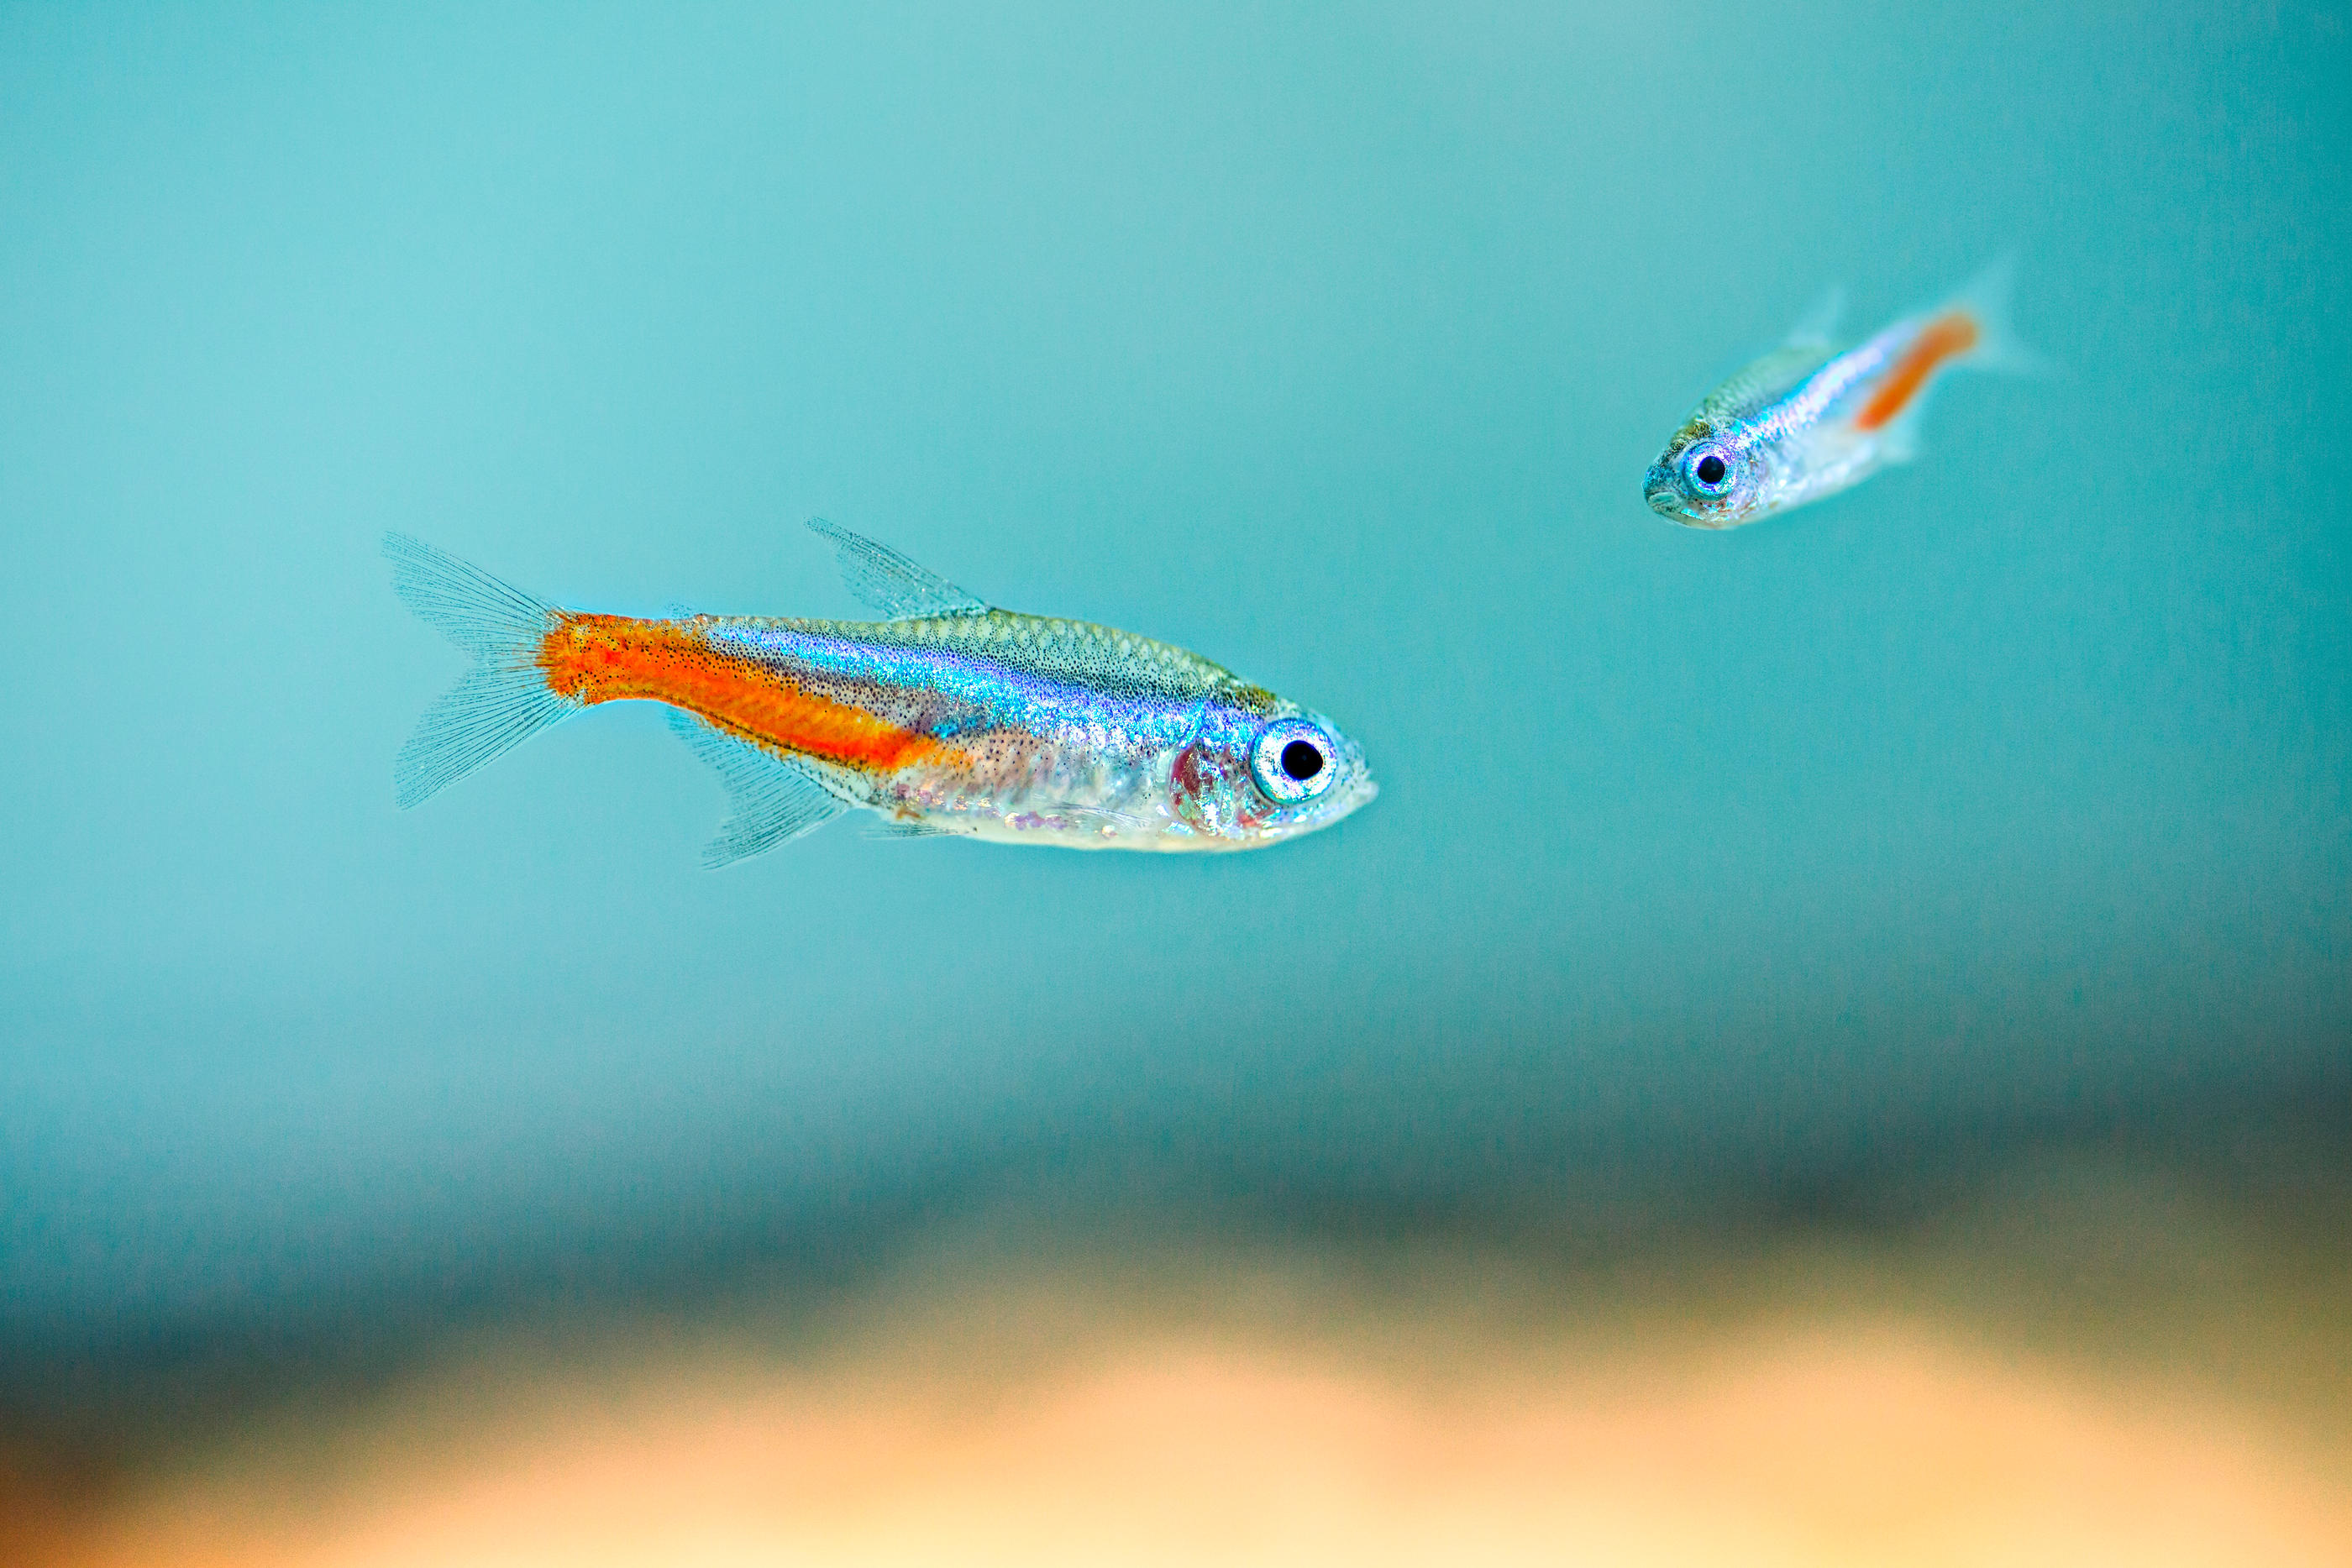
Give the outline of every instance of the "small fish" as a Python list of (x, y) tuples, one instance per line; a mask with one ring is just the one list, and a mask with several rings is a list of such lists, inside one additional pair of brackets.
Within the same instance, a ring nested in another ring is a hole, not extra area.
[(1724, 382), (1696, 408), (1645, 475), (1645, 499), (1658, 514), (1691, 527), (1721, 530), (1825, 497), (1916, 453), (1916, 428), (1928, 390), (1948, 368), (2025, 370), (2036, 362), (2011, 337), (2006, 318), (2014, 263), (2003, 257), (1943, 306), (1898, 321), (1857, 346), (1841, 350), (1831, 340), (1841, 301), (1834, 290), (1792, 330), (1785, 343)]
[(476, 657), (475, 667), (425, 716), (394, 765), (397, 803), (410, 808), (546, 727), (597, 703), (643, 698), (669, 705), (671, 725), (721, 776), (732, 812), (703, 855), (713, 869), (778, 846), (854, 808), (877, 812), (890, 838), (947, 835), (1093, 849), (1198, 851), (1255, 848), (1331, 825), (1377, 794), (1359, 747), (1329, 722), (1183, 649), (1097, 625), (996, 610), (888, 549), (821, 519), (808, 525), (835, 543), (849, 590), (884, 620), (866, 622), (698, 615), (646, 620), (554, 608), (404, 535), (385, 536), (395, 591), (417, 614)]

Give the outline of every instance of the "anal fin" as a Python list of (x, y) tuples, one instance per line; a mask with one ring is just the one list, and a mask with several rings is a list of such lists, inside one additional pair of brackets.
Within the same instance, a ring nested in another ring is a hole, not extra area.
[(816, 829), (851, 808), (801, 768), (751, 743), (730, 736), (686, 711), (674, 708), (668, 713), (671, 728), (718, 773), (730, 796), (730, 813), (703, 852), (703, 864), (712, 871), (766, 852)]
[(939, 827), (925, 822), (886, 820), (873, 825), (864, 836), (876, 840), (899, 841), (969, 835), (966, 830)]

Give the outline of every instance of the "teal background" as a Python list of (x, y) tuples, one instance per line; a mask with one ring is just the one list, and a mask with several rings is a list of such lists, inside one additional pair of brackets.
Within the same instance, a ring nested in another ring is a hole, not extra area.
[[(616, 1290), (766, 1256), (817, 1275), (892, 1226), (1024, 1189), (1280, 1213), (1454, 1213), (1555, 1201), (1768, 1203), (2024, 1136), (2343, 1094), (2352, 1020), (2347, 475), (2352, 37), (2342, 5), (1790, 6), (1514, 7), (0, 6), (0, 1334), (104, 1349), (362, 1301), (435, 1312), (532, 1289)], [(552, 600), (606, 609), (847, 613), (812, 513), (867, 531), (1005, 606), (1092, 618), (1182, 643), (1333, 716), (1363, 743), (1384, 793), (1340, 828), (1261, 855), (1181, 860), (873, 842), (841, 826), (728, 874), (698, 867), (721, 796), (651, 710), (594, 713), (406, 815), (391, 807), (391, 757), (461, 662), (389, 593), (378, 536), (409, 530)], [(1642, 505), (1642, 471), (1693, 400), (1842, 281), (1858, 329), (1932, 299), (2006, 247), (2021, 253), (2017, 326), (2056, 374), (1957, 380), (1937, 395), (1921, 461), (1818, 507), (1723, 537), (1671, 528)]]

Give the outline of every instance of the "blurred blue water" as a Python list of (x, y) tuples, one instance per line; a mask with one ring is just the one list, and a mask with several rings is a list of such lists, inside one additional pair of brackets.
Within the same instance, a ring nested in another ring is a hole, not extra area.
[[(2344, 6), (1697, 6), (1370, 8), (873, 7), (0, 8), (0, 808), (8, 825), (0, 1012), (0, 1301), (13, 1320), (168, 1321), (614, 1236), (751, 1228), (989, 1162), (1039, 1166), (1108, 1148), (1216, 1193), (1415, 1199), (1822, 1161), (1930, 1131), (2276, 1091), (2342, 1072), (2352, 1009), (2347, 488), (2352, 37)], [(868, 531), (1006, 606), (1089, 617), (1181, 642), (1334, 716), (1364, 743), (1384, 794), (1341, 828), (1262, 855), (1189, 861), (873, 842), (838, 828), (727, 875), (698, 868), (720, 795), (650, 711), (593, 714), (406, 816), (391, 808), (390, 758), (461, 661), (393, 600), (375, 539), (406, 529), (558, 601), (615, 609), (849, 612), (808, 514)], [(2022, 251), (2018, 326), (2063, 373), (1950, 384), (1927, 420), (1925, 459), (1818, 508), (1719, 538), (1670, 528), (1642, 505), (1642, 469), (1694, 398), (1841, 280), (1862, 326), (1932, 298), (2005, 246)]]

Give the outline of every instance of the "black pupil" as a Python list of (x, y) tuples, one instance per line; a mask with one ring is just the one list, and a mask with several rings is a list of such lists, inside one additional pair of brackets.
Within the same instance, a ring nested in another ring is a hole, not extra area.
[(1317, 747), (1304, 739), (1296, 739), (1287, 743), (1281, 751), (1280, 763), (1285, 773), (1294, 780), (1303, 782), (1315, 777), (1324, 767), (1324, 756)]
[(1720, 456), (1710, 454), (1702, 457), (1696, 465), (1696, 473), (1701, 483), (1711, 486), (1721, 483), (1727, 472), (1726, 465)]

